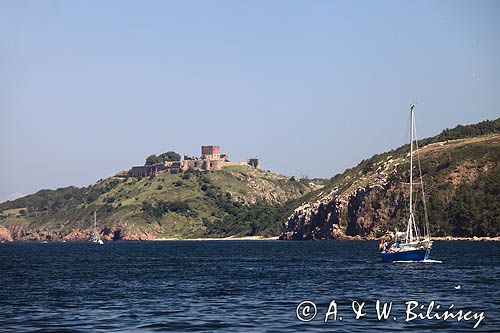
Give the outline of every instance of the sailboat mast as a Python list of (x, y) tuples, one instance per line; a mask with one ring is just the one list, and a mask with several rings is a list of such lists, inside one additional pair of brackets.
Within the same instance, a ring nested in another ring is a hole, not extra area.
[(414, 105), (410, 106), (411, 111), (410, 122), (411, 120), (410, 139), (410, 218), (413, 214), (413, 171), (413, 143), (414, 139), (413, 136), (414, 130), (413, 132), (414, 114)]
[(414, 128), (413, 130), (414, 122), (414, 107), (413, 103), (410, 107), (410, 170), (409, 168), (410, 174), (410, 192), (409, 213), (409, 217), (408, 221), (406, 237), (406, 241), (413, 242), (413, 235), (414, 231), (413, 228), (414, 224), (413, 209), (413, 154)]
[(94, 233), (96, 234), (97, 229), (96, 224), (96, 212), (94, 209)]

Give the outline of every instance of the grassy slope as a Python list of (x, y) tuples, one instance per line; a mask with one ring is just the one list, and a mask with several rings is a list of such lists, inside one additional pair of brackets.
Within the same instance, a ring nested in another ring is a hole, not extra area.
[[(494, 134), (477, 137), (467, 138), (429, 144), (419, 150), (423, 175), (427, 177), (435, 176), (448, 178), (453, 176), (453, 170), (450, 175), (440, 173), (445, 169), (451, 170), (468, 163), (482, 169), (487, 164), (497, 164), (499, 160), (499, 141), (500, 135)], [(355, 187), (366, 187), (381, 184), (390, 176), (397, 177), (404, 181), (408, 176), (409, 163), (408, 158), (408, 152), (404, 149), (398, 149), (378, 155), (363, 161), (355, 167), (346, 170), (341, 174), (337, 175), (327, 184), (322, 192), (325, 193), (336, 188), (338, 193), (346, 192)]]
[[(207, 235), (203, 219), (223, 219), (229, 214), (214, 203), (214, 197), (226, 198), (230, 202), (238, 202), (245, 207), (261, 200), (269, 205), (283, 203), (291, 199), (295, 199), (312, 190), (311, 186), (304, 182), (293, 181), (286, 177), (269, 172), (240, 166), (230, 166), (220, 171), (207, 173), (184, 173), (174, 174), (160, 173), (154, 177), (139, 179), (120, 179), (112, 177), (100, 181), (94, 185), (80, 189), (72, 187), (50, 191), (44, 190), (32, 195), (10, 202), (0, 204), (0, 225), (15, 225), (33, 229), (56, 230), (69, 231), (76, 228), (90, 230), (93, 210), (97, 210), (99, 227), (112, 228), (118, 226), (127, 230), (145, 230), (157, 227), (163, 237), (201, 237)], [(143, 210), (143, 203), (149, 203), (154, 207), (159, 202), (181, 202), (189, 205), (189, 212), (164, 212), (160, 217), (149, 214)], [(20, 210), (25, 210), (26, 214), (20, 214)]]
[[(429, 163), (434, 164), (445, 158), (456, 163), (465, 160), (480, 161), (485, 156), (491, 156), (494, 162), (498, 163), (498, 153), (494, 136), (500, 134), (500, 118), (493, 120), (487, 120), (476, 124), (466, 125), (459, 125), (451, 129), (446, 129), (436, 136), (423, 139), (418, 141), (421, 156), (424, 160), (428, 154), (428, 161), (422, 161), (423, 172), (431, 171)], [(404, 171), (408, 169), (408, 159), (409, 143), (395, 149), (379, 154), (375, 154), (371, 158), (361, 161), (357, 166), (347, 169), (342, 173), (332, 177), (323, 190), (316, 193), (315, 200), (335, 189), (339, 192), (344, 192), (354, 185), (364, 187), (379, 183), (387, 174), (395, 171), (404, 178)], [(458, 148), (465, 148), (457, 155), (454, 151)], [(468, 143), (473, 144), (472, 148), (467, 146)]]

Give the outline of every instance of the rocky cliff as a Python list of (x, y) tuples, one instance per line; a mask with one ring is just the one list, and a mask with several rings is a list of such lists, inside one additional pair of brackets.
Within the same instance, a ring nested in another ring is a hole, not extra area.
[[(420, 141), (419, 153), (432, 234), (439, 236), (498, 236), (500, 232), (500, 203), (498, 199), (500, 192), (500, 119), (443, 131), (439, 136)], [(309, 200), (295, 209), (284, 225), (280, 238), (288, 240), (332, 239), (350, 236), (370, 238), (380, 236), (388, 230), (406, 223), (409, 192), (408, 186), (409, 168), (408, 144), (395, 150), (362, 161), (359, 165), (332, 178), (331, 182)], [(418, 220), (424, 221), (423, 200), (418, 200), (416, 206)], [(421, 186), (416, 186), (416, 196), (421, 198)], [(415, 174), (418, 174), (418, 163), (415, 167)]]

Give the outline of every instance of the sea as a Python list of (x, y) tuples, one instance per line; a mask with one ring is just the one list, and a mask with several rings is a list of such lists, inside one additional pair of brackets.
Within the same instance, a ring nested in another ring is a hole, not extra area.
[[(111, 242), (101, 246), (91, 243), (0, 243), (0, 332), (273, 332), (500, 332), (500, 243), (435, 241), (430, 262), (422, 263), (403, 262), (395, 263), (380, 262), (375, 241), (236, 241), (187, 241)], [(454, 316), (438, 319), (446, 310)], [(384, 319), (383, 306), (390, 310)]]

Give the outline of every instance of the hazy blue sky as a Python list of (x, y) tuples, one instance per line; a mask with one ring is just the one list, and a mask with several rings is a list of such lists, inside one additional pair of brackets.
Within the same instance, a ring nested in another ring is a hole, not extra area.
[(372, 155), (401, 145), (405, 139), (408, 104), (417, 102), (417, 124), (420, 137), (434, 135), (444, 128), (500, 117), (500, 1), (111, 1), (0, 1), (0, 201), (17, 192), (26, 194), (45, 188), (87, 185), (132, 165), (142, 164), (147, 155), (171, 150), (198, 155), (200, 144), (218, 144), (235, 161), (258, 155), (264, 168), (285, 174), (314, 177), (330, 177)]

